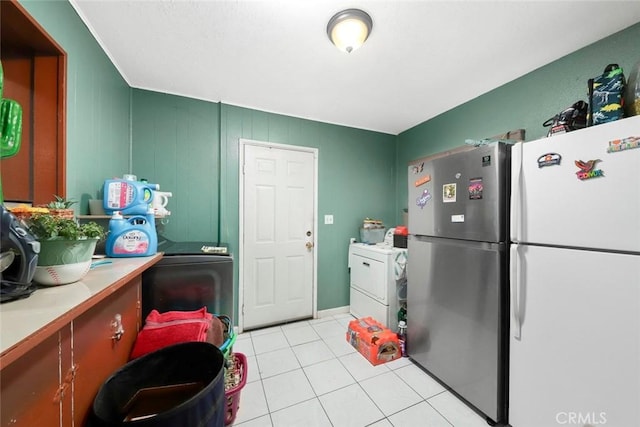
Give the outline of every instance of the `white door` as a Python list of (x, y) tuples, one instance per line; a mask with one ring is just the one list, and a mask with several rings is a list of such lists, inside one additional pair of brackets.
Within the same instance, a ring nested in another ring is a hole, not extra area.
[(250, 329), (297, 319), (312, 317), (314, 313), (315, 255), (314, 247), (316, 227), (315, 223), (316, 177), (316, 150), (300, 147), (242, 141), (244, 155), (241, 216), (242, 232), (241, 240), (240, 279), (241, 315), (239, 323), (242, 329)]

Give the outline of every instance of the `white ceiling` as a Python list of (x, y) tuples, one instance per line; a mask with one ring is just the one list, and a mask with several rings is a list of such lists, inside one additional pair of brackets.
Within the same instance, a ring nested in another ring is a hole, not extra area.
[[(392, 134), (397, 134), (561, 57), (640, 21), (640, 1), (517, 1), (321, 0), (255, 0), (163, 1), (69, 0), (130, 86), (145, 89)], [(362, 48), (350, 54), (341, 52), (330, 43), (326, 34), (327, 21), (338, 11), (353, 7), (363, 9), (371, 15), (374, 22), (372, 34)]]

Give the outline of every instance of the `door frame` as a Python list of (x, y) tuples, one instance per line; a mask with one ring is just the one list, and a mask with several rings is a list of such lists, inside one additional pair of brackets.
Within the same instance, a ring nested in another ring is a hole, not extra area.
[(319, 150), (316, 148), (254, 140), (239, 138), (239, 166), (238, 170), (239, 178), (239, 212), (238, 223), (239, 227), (238, 240), (239, 245), (238, 258), (238, 330), (241, 334), (244, 330), (244, 276), (243, 271), (244, 261), (244, 204), (245, 184), (244, 179), (245, 147), (249, 145), (264, 147), (268, 148), (270, 147), (290, 151), (294, 151), (312, 153), (314, 158), (313, 211), (313, 238), (314, 248), (313, 252), (312, 283), (312, 315), (314, 319), (317, 318), (317, 286), (318, 232), (318, 156)]

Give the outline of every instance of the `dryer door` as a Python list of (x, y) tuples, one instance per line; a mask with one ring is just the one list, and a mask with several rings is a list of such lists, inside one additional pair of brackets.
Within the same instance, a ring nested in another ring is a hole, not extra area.
[(382, 260), (376, 259), (355, 253), (350, 253), (350, 266), (351, 270), (350, 283), (352, 287), (356, 288), (367, 295), (383, 304), (388, 305), (388, 296), (387, 287), (388, 279), (387, 264)]

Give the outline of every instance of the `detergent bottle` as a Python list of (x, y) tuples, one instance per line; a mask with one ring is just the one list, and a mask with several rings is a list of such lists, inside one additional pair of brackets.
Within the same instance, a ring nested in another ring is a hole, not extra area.
[(154, 197), (154, 191), (159, 190), (159, 185), (130, 179), (110, 179), (104, 181), (103, 194), (103, 208), (107, 214), (111, 214), (115, 211), (119, 211), (123, 215), (146, 215), (150, 205)]
[(108, 257), (138, 257), (154, 255), (157, 251), (157, 233), (155, 227), (155, 219), (153, 214), (153, 210), (148, 210), (146, 215), (138, 215), (128, 218), (124, 218), (119, 211), (115, 211), (109, 222), (109, 231), (105, 247), (105, 251)]

